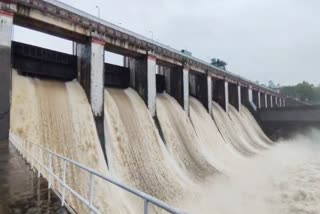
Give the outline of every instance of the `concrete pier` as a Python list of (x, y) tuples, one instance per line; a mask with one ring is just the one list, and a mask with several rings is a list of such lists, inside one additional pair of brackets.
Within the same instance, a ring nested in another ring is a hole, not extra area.
[(186, 67), (184, 67), (183, 70), (183, 101), (184, 99), (183, 107), (184, 109), (187, 113), (188, 114), (190, 113), (189, 102), (189, 69)]
[(207, 108), (210, 115), (211, 115), (212, 109), (212, 77), (208, 75), (207, 78), (207, 96), (208, 94), (207, 101), (208, 99), (207, 103), (208, 107)]
[(94, 117), (98, 135), (102, 146), (102, 150), (106, 156), (105, 148), (104, 123), (104, 52), (105, 42), (97, 38), (93, 38), (87, 44), (83, 44), (77, 43), (75, 52), (77, 56), (78, 75), (78, 79), (80, 83), (84, 89), (89, 100)]
[(11, 92), (11, 45), (13, 26), (13, 14), (0, 10), (0, 61), (1, 65), (0, 74), (0, 129), (0, 140), (4, 140), (8, 139), (9, 135), (10, 119), (10, 106), (11, 100), (10, 96)]
[(134, 75), (134, 87), (135, 89), (142, 98), (146, 104), (150, 112), (153, 117), (156, 115), (156, 59), (153, 55), (149, 55), (135, 59), (134, 67), (130, 67), (130, 73), (131, 73), (130, 77), (131, 79)]
[(252, 88), (250, 87), (248, 87), (248, 96), (249, 106), (255, 110), (256, 112), (257, 108), (257, 104), (256, 106), (257, 98), (257, 96), (255, 100), (254, 98), (254, 93)]
[(259, 91), (252, 89), (252, 96), (253, 102), (256, 108), (259, 108)]
[(147, 105), (152, 116), (155, 116), (156, 114), (156, 57), (152, 56), (153, 55), (148, 55), (147, 60)]
[(262, 92), (258, 91), (258, 107), (260, 110), (261, 106), (261, 93)]
[(279, 99), (280, 98), (276, 97), (275, 98), (276, 107), (279, 107)]
[(105, 42), (101, 40), (93, 38), (91, 44), (91, 82), (90, 87), (91, 91), (90, 98), (92, 109), (94, 116), (103, 116), (104, 96), (104, 50)]
[(266, 94), (262, 92), (260, 92), (260, 98), (261, 108), (266, 108)]
[(86, 44), (82, 44), (78, 43), (76, 52), (78, 57), (78, 75), (79, 81), (84, 89), (87, 95), (91, 105), (94, 116), (103, 116), (103, 110), (104, 98), (103, 94), (104, 86), (104, 47), (105, 43), (103, 41), (96, 38), (92, 38), (90, 42)]

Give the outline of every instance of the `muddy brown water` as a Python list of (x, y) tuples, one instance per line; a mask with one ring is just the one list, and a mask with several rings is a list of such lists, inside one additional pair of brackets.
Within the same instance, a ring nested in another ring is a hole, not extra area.
[(61, 207), (61, 202), (54, 192), (47, 189), (48, 185), (47, 181), (41, 177), (40, 180), (37, 176), (37, 173), (30, 169), (30, 165), (23, 159), (12, 145), (6, 141), (0, 141), (0, 214), (5, 214), (9, 213), (18, 214), (50, 213), (65, 214), (70, 213), (63, 207)]

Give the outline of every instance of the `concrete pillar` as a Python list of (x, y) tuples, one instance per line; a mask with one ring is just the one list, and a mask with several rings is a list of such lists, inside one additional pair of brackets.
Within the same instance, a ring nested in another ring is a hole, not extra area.
[(138, 93), (144, 101), (150, 111), (152, 116), (156, 116), (156, 67), (157, 69), (156, 61), (156, 57), (152, 55), (148, 54), (148, 55), (140, 58), (136, 58), (135, 61), (134, 70), (130, 71), (133, 74), (129, 76), (131, 77), (134, 76), (134, 88)]
[(0, 63), (1, 67), (0, 72), (0, 127), (0, 140), (7, 140), (9, 136), (10, 118), (10, 114), (11, 92), (11, 45), (13, 26), (13, 14), (0, 10)]
[(228, 114), (229, 106), (229, 93), (228, 82), (226, 79), (224, 82), (224, 90), (225, 94), (224, 92), (225, 98), (225, 110)]
[(238, 106), (238, 111), (241, 112), (241, 105), (242, 107), (241, 98), (241, 85), (238, 84), (237, 86), (237, 90), (238, 94), (237, 92), (238, 98), (238, 104), (239, 108)]
[(151, 113), (152, 117), (156, 115), (156, 57), (152, 56), (153, 55), (148, 55), (147, 60), (147, 104), (148, 108)]
[(211, 116), (212, 108), (212, 78), (209, 74), (207, 77), (207, 87), (208, 93), (207, 91), (208, 97), (208, 102), (207, 100), (208, 105), (207, 110), (208, 108), (208, 112), (209, 112)]
[(270, 95), (270, 108), (273, 108), (273, 97), (274, 96)]
[(283, 107), (286, 107), (286, 99), (283, 99)]
[(102, 147), (106, 159), (105, 145), (104, 126), (104, 49), (105, 43), (102, 39), (92, 37), (88, 43), (84, 44), (77, 43), (75, 52), (77, 53), (78, 78), (81, 85), (84, 89), (89, 100), (95, 121), (97, 131)]
[(279, 107), (282, 107), (282, 98), (279, 98)]
[(166, 88), (167, 93), (169, 93), (170, 95), (171, 91), (171, 83), (170, 85), (171, 81), (171, 70), (172, 70), (171, 68), (163, 67), (161, 68), (163, 68), (163, 72), (165, 76)]
[(81, 84), (85, 91), (90, 102), (93, 114), (95, 117), (103, 116), (104, 96), (104, 48), (105, 42), (96, 38), (92, 38), (91, 42), (86, 44), (82, 44), (78, 43), (76, 52), (78, 57), (78, 77)]
[(129, 68), (129, 57), (125, 56), (123, 58), (123, 65), (124, 67)]
[(91, 73), (90, 92), (91, 90), (90, 96), (90, 100), (94, 116), (103, 116), (104, 98), (104, 50), (105, 42), (101, 40), (93, 38), (91, 42)]
[(262, 92), (258, 91), (258, 108), (261, 109), (261, 93)]
[(257, 108), (257, 107), (254, 101), (253, 96), (253, 91), (251, 87), (249, 85), (248, 90), (248, 98), (250, 107), (252, 107), (256, 112)]
[(130, 87), (135, 88), (136, 78), (135, 79), (136, 69), (136, 60), (133, 58), (128, 58), (128, 66), (130, 73)]
[(252, 88), (249, 87), (248, 90), (248, 96), (250, 104), (252, 101), (253, 103), (253, 95)]
[(259, 92), (259, 96), (260, 102), (259, 101), (260, 105), (260, 108), (265, 108), (265, 104), (264, 93), (263, 92)]
[(257, 90), (253, 90), (252, 88), (251, 92), (252, 90), (252, 96), (253, 102), (255, 109), (259, 108), (259, 91)]
[(268, 108), (268, 98), (267, 100), (268, 97), (266, 93), (265, 94), (264, 98), (265, 100), (265, 108)]
[(183, 102), (184, 100), (183, 107), (184, 109), (187, 113), (189, 116), (189, 69), (185, 67), (183, 69)]

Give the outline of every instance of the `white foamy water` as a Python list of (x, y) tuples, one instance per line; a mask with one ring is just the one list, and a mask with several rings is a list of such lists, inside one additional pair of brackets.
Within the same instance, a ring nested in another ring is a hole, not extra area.
[(194, 128), (199, 140), (203, 152), (219, 171), (224, 172), (230, 169), (231, 165), (240, 161), (245, 161), (244, 157), (239, 154), (232, 145), (227, 143), (221, 135), (211, 115), (203, 105), (197, 99), (190, 97), (190, 117)]
[(174, 98), (171, 97), (167, 94), (158, 94), (157, 97), (157, 114), (166, 145), (169, 151), (172, 156), (182, 169), (186, 172), (188, 176), (193, 178), (194, 181), (201, 180), (205, 179), (215, 174), (217, 170), (210, 162), (202, 150), (201, 144), (197, 136), (190, 120), (186, 113)]
[[(91, 109), (84, 92), (79, 83), (75, 81), (66, 83), (52, 80), (41, 80), (20, 76), (13, 70), (12, 106), (11, 109), (11, 132), (19, 136), (25, 140), (41, 145), (57, 153), (74, 160), (103, 174), (108, 174), (107, 168), (97, 135)], [(121, 202), (121, 196), (116, 189), (107, 184), (103, 184), (97, 179), (95, 185), (95, 193), (94, 204), (104, 212), (123, 213), (127, 211), (125, 203)], [(68, 165), (67, 166), (66, 182), (74, 189), (83, 196), (88, 198), (89, 188), (89, 175), (78, 168)], [(66, 199), (69, 204), (79, 213), (88, 213), (87, 208), (81, 205), (80, 201), (67, 192)], [(53, 158), (53, 170), (62, 180), (62, 171), (63, 163), (57, 159)], [(39, 157), (38, 152), (33, 149), (29, 151), (38, 158), (42, 158), (47, 165), (49, 160), (47, 153)], [(63, 188), (55, 181), (52, 188), (61, 193)], [(49, 178), (45, 172), (44, 177)]]
[(229, 105), (230, 109), (229, 114), (226, 113), (219, 104), (213, 102), (212, 114), (216, 124), (222, 136), (227, 143), (231, 145), (241, 154), (245, 156), (251, 156), (259, 152), (259, 150), (258, 150), (252, 146), (248, 140), (248, 136), (244, 133), (238, 120), (235, 120), (233, 116), (234, 116), (233, 106)]
[[(113, 176), (128, 184), (146, 192), (174, 206), (185, 209), (188, 213), (253, 214), (315, 214), (320, 213), (320, 131), (312, 130), (306, 135), (273, 144), (265, 135), (248, 110), (244, 106), (239, 114), (232, 106), (228, 115), (214, 102), (212, 115), (194, 98), (190, 98), (190, 118), (173, 98), (166, 94), (157, 96), (157, 114), (165, 142), (162, 141), (154, 121), (145, 104), (136, 92), (131, 89), (124, 90), (110, 89), (105, 90), (105, 116), (106, 146), (109, 164), (109, 171), (105, 162), (97, 135), (91, 109), (85, 94), (79, 83), (75, 81), (66, 83), (50, 80), (40, 80), (21, 76), (13, 71), (13, 83), (11, 117), (11, 131), (26, 140), (40, 144), (54, 151), (77, 161), (104, 174)], [(98, 180), (95, 184), (96, 196), (93, 203), (104, 213), (142, 213), (143, 201)], [(67, 182), (80, 193), (84, 195), (88, 194), (88, 175), (74, 167), (68, 166)], [(87, 209), (68, 193), (67, 200), (79, 213), (88, 213)], [(62, 163), (54, 159), (54, 169), (62, 176)], [(61, 186), (54, 182), (54, 188), (61, 193)], [(158, 209), (151, 208), (153, 212), (159, 213)], [(46, 155), (43, 160), (48, 161)]]
[[(169, 155), (159, 135), (152, 117), (145, 104), (138, 94), (132, 89), (123, 90), (117, 89), (108, 89), (105, 92), (105, 120), (108, 141), (106, 147), (111, 173), (117, 178), (130, 185), (148, 193), (168, 203), (178, 206), (183, 197), (191, 193), (193, 184), (189, 180), (181, 171)], [(137, 209), (142, 212), (143, 201), (136, 201)]]
[(200, 202), (197, 207), (188, 206), (192, 213), (211, 213), (230, 214), (234, 213), (245, 214), (252, 214), (256, 213), (269, 214), (315, 214), (320, 213), (320, 185), (319, 181), (320, 177), (320, 149), (319, 138), (320, 136), (319, 131), (312, 134), (308, 137), (304, 136), (297, 137), (293, 140), (282, 142), (274, 146), (259, 156), (252, 157), (249, 162), (240, 163), (234, 171), (227, 179), (224, 177), (217, 177), (212, 184), (203, 186), (202, 196), (197, 197)]

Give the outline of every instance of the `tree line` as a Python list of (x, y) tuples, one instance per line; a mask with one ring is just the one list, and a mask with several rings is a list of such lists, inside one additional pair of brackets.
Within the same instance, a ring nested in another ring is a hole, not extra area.
[(279, 84), (275, 85), (272, 81), (269, 81), (268, 87), (274, 89), (278, 90), (282, 93), (288, 96), (296, 98), (302, 101), (307, 102), (311, 104), (320, 104), (320, 84), (318, 85), (317, 86), (308, 82), (304, 81), (301, 83), (291, 86), (280, 86)]

